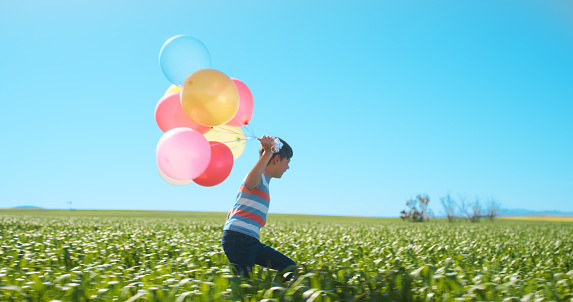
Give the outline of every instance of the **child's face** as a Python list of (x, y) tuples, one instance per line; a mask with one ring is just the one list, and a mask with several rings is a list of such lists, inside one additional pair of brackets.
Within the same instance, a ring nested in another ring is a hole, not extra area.
[(289, 165), (290, 159), (286, 158), (281, 158), (277, 156), (276, 167), (275, 172), (275, 176), (272, 177), (281, 178), (285, 171), (289, 169)]

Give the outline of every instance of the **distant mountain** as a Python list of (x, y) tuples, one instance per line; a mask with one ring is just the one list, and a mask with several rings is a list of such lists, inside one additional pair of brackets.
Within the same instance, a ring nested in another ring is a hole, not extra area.
[(19, 209), (43, 209), (43, 208), (35, 206), (16, 206), (18, 207), (14, 207), (12, 208)]
[(568, 212), (555, 210), (551, 210), (537, 211), (525, 209), (500, 209), (499, 213), (501, 217), (522, 216), (573, 216), (573, 212)]

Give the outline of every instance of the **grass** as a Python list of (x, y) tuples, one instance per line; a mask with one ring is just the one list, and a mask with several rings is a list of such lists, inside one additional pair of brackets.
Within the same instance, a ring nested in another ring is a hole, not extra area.
[[(131, 217), (148, 218), (189, 219), (214, 220), (219, 220), (224, 224), (227, 213), (221, 212), (174, 211), (128, 210), (80, 210), (58, 209), (41, 209), (31, 208), (17, 209), (0, 209), (0, 215), (19, 216), (29, 216), (52, 217), (56, 216), (65, 217), (123, 217), (127, 218)], [(393, 223), (400, 220), (396, 218), (349, 216), (308, 215), (294, 214), (283, 214), (269, 213), (267, 220), (271, 221), (311, 222), (330, 222), (353, 223)]]
[(504, 219), (474, 223), (463, 221), (448, 223), (446, 219), (438, 219), (425, 223), (409, 223), (395, 218), (270, 214), (268, 224), (262, 231), (262, 241), (276, 248), (298, 262), (297, 274), (291, 283), (272, 283), (274, 272), (257, 266), (253, 279), (242, 279), (232, 275), (220, 243), (226, 213), (207, 212), (9, 209), (0, 209), (0, 301), (301, 301), (571, 301), (573, 294), (573, 224), (568, 222), (534, 221)]

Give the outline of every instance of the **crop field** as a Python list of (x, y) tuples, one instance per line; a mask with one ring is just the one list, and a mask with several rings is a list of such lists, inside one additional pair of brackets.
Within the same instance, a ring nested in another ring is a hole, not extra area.
[(0, 209), (0, 301), (418, 301), (573, 301), (573, 223), (501, 220), (472, 223), (435, 220), (428, 223), (408, 223), (398, 219), (293, 215), (269, 215), (261, 240), (289, 256), (298, 263), (297, 275), (289, 283), (272, 283), (274, 272), (257, 266), (251, 279), (243, 279), (233, 276), (220, 244), (225, 213), (121, 211), (22, 210)]
[(501, 219), (505, 219), (518, 220), (537, 221), (542, 221), (563, 222), (573, 222), (573, 216), (522, 216), (518, 217), (505, 217)]

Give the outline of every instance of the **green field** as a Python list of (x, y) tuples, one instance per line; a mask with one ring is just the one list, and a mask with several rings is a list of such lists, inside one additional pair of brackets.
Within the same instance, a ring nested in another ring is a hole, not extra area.
[(409, 223), (390, 218), (295, 215), (270, 214), (260, 239), (288, 255), (299, 264), (296, 278), (289, 283), (272, 284), (274, 272), (258, 266), (252, 279), (241, 279), (233, 276), (219, 242), (226, 213), (155, 211), (125, 211), (0, 209), (0, 301), (285, 301), (573, 301), (573, 223), (500, 220), (475, 223), (435, 220), (428, 223)]

